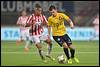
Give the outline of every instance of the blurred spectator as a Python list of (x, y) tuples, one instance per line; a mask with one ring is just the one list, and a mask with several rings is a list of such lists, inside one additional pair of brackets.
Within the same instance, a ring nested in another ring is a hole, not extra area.
[(99, 13), (94, 20), (93, 23), (96, 35), (97, 36), (99, 36)]
[(93, 22), (93, 26), (95, 31), (94, 36), (93, 34), (92, 38), (89, 39), (92, 40), (99, 37), (99, 14), (97, 14)]

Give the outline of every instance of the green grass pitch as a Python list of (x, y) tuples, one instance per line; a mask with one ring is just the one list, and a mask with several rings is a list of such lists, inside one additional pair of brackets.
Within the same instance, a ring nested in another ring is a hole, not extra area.
[[(26, 54), (25, 55), (24, 48), (24, 42), (22, 43), (18, 46), (16, 46), (16, 42), (14, 41), (1, 41), (1, 66), (99, 66), (99, 41), (73, 41), (73, 45), (75, 46), (76, 50), (76, 56), (79, 58), (80, 62), (79, 64), (78, 64), (74, 62), (71, 65), (66, 63), (64, 64), (59, 64), (57, 61), (57, 59), (54, 61), (49, 60), (51, 59), (46, 58), (48, 61), (48, 63), (43, 63), (38, 53), (38, 51), (35, 45), (30, 45), (31, 48), (30, 49), (28, 53)], [(64, 55), (63, 50), (59, 45), (56, 44), (58, 43), (53, 42), (52, 56), (55, 58), (57, 58), (57, 56), (62, 53), (62, 55), (63, 53)], [(47, 44), (43, 43), (43, 50), (46, 54), (47, 52)]]

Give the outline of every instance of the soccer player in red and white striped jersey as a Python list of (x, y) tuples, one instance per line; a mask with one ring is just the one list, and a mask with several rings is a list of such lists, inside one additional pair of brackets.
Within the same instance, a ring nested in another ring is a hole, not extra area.
[(17, 24), (20, 28), (20, 38), (21, 39), (17, 40), (16, 44), (17, 43), (18, 46), (19, 44), (19, 42), (24, 41), (26, 42), (25, 47), (25, 51), (28, 51), (30, 49), (28, 48), (29, 42), (29, 27), (25, 27), (26, 23), (28, 19), (27, 12), (24, 8), (21, 12), (21, 15), (18, 19)]
[(56, 60), (50, 56), (51, 51), (52, 47), (52, 44), (49, 40), (49, 37), (48, 36), (43, 34), (44, 30), (43, 28), (45, 24), (46, 26), (48, 22), (45, 16), (41, 13), (42, 11), (42, 9), (39, 4), (36, 4), (35, 8), (35, 12), (28, 18), (27, 23), (27, 24), (31, 26), (31, 30), (30, 31), (32, 38), (32, 40), (33, 38), (36, 45), (37, 49), (38, 48), (40, 56), (42, 59), (42, 61), (43, 59), (45, 63), (46, 62), (45, 58), (42, 53), (42, 46), (40, 42), (41, 40), (44, 41), (48, 41), (47, 43), (48, 45), (48, 53), (47, 57), (48, 57), (53, 60)]
[(34, 23), (31, 28), (35, 29), (34, 30), (32, 33), (32, 35), (41, 35), (43, 32), (43, 25), (48, 23), (47, 22), (45, 15), (44, 17), (44, 15), (40, 15), (32, 14), (29, 18), (28, 22), (27, 20), (28, 24), (30, 24)]
[(93, 22), (96, 35), (95, 33), (95, 35), (98, 36), (99, 36), (99, 14), (98, 14)]
[(97, 14), (93, 21), (93, 27), (95, 31), (95, 32), (92, 37), (91, 36), (89, 40), (94, 40), (96, 37), (98, 40), (99, 36), (99, 14)]

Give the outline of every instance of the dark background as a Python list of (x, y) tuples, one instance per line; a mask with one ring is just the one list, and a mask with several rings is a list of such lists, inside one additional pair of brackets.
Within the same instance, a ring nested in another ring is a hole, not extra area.
[[(29, 14), (31, 14), (33, 9), (34, 9), (34, 5), (37, 3), (40, 3), (43, 8), (44, 11), (43, 12), (44, 15), (48, 18), (50, 15), (48, 11), (49, 6), (52, 4), (53, 4), (57, 7), (59, 11), (64, 13), (69, 16), (70, 16), (70, 18), (75, 22), (73, 23), (77, 26), (85, 26), (89, 27), (92, 26), (92, 23), (96, 15), (99, 14), (99, 1), (1, 1), (1, 25), (4, 26), (16, 26), (16, 23), (19, 16), (19, 13), (24, 7), (28, 9)], [(26, 5), (24, 4), (29, 4), (28, 7), (25, 7)], [(21, 5), (20, 8), (21, 9), (18, 9), (19, 5)], [(66, 22), (65, 25), (67, 26)]]

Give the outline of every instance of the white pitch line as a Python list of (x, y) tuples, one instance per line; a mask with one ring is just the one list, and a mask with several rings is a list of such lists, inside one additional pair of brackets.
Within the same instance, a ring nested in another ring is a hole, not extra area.
[[(2, 52), (0, 53), (7, 54), (25, 54), (25, 52)], [(87, 53), (91, 54), (96, 53), (94, 54), (99, 54), (99, 52), (77, 52), (78, 54), (83, 53)], [(28, 52), (28, 54), (38, 54), (38, 52)], [(62, 53), (64, 52), (51, 52), (57, 54)], [(46, 53), (48, 52), (43, 52)]]
[[(20, 48), (24, 48), (24, 46), (13, 46), (7, 47), (1, 46), (1, 49), (5, 49), (10, 48), (8, 49)], [(86, 46), (82, 47), (76, 47), (76, 49), (79, 48), (86, 48), (88, 47)], [(52, 48), (61, 48), (63, 47), (55, 46)], [(89, 46), (88, 48), (98, 48), (99, 50), (98, 46), (96, 47), (91, 47)], [(35, 46), (31, 46), (29, 47), (34, 48), (34, 47), (37, 48)], [(42, 46), (45, 48), (49, 46), (44, 46), (46, 47)]]

